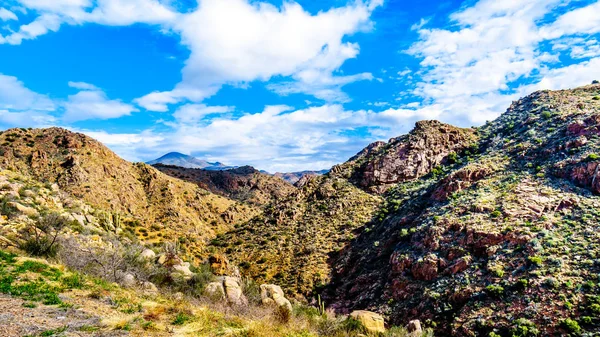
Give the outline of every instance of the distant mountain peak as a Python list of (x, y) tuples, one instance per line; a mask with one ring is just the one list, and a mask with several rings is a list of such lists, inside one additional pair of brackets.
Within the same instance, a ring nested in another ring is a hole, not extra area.
[(223, 164), (219, 162), (210, 162), (188, 155), (178, 152), (170, 152), (157, 159), (147, 162), (147, 164), (152, 165), (160, 164), (165, 165), (177, 166), (187, 168), (201, 169), (212, 170), (222, 170), (231, 169), (232, 167)]

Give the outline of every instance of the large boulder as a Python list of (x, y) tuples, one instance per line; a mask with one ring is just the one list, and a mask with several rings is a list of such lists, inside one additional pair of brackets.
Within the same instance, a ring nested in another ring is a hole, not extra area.
[(276, 285), (264, 284), (260, 286), (261, 292), (261, 298), (262, 304), (275, 306), (285, 311), (290, 314), (294, 311), (289, 300), (285, 298), (282, 288)]
[(178, 274), (184, 278), (186, 279), (190, 279), (194, 274), (190, 269), (190, 263), (188, 262), (180, 262), (182, 263), (172, 266), (174, 274)]
[(360, 322), (364, 327), (367, 331), (375, 333), (383, 333), (386, 331), (384, 318), (380, 315), (376, 313), (368, 311), (362, 310), (353, 311), (350, 315), (350, 317)]
[(247, 305), (248, 303), (247, 299), (243, 293), (242, 286), (237, 278), (229, 277), (225, 276), (223, 281), (223, 285), (225, 289), (225, 293), (227, 298), (227, 301), (232, 304), (239, 305)]
[(205, 289), (207, 295), (215, 299), (223, 299), (227, 301), (227, 303), (237, 305), (247, 305), (248, 301), (243, 292), (241, 283), (238, 278), (231, 277), (227, 276), (219, 277), (218, 276), (217, 281), (209, 283)]

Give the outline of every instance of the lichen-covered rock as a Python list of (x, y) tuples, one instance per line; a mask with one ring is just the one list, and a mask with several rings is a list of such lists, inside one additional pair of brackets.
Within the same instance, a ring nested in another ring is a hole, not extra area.
[(406, 327), (407, 332), (409, 333), (408, 337), (420, 337), (423, 335), (423, 331), (419, 320), (411, 320)]
[(374, 333), (383, 333), (386, 331), (385, 326), (385, 321), (383, 317), (377, 313), (363, 310), (353, 311), (350, 315), (350, 317), (360, 322), (364, 327), (367, 331)]

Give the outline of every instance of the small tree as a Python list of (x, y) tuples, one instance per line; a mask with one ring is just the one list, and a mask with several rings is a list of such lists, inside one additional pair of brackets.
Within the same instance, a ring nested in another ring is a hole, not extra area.
[(34, 256), (46, 256), (51, 257), (55, 256), (58, 248), (58, 239), (67, 223), (66, 219), (58, 213), (51, 213), (44, 216), (42, 216), (34, 223), (27, 227), (23, 235), (24, 236), (24, 240), (20, 247), (21, 249)]

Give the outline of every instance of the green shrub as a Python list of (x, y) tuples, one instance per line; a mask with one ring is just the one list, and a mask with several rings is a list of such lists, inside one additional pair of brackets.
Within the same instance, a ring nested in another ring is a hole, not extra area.
[(528, 257), (528, 262), (529, 260), (530, 264), (538, 267), (542, 266), (543, 262), (543, 258), (539, 256), (532, 256)]
[(67, 288), (70, 289), (80, 289), (84, 286), (84, 282), (82, 277), (79, 273), (74, 273), (74, 274), (67, 276), (66, 276), (61, 279), (61, 283)]
[(498, 285), (490, 285), (486, 287), (486, 291), (489, 292), (487, 293), (493, 296), (498, 297), (502, 296), (504, 293), (504, 289), (502, 286)]
[(493, 218), (497, 218), (501, 216), (502, 215), (501, 211), (497, 210), (496, 210), (492, 212), (491, 211), (490, 216)]
[(42, 256), (55, 257), (58, 249), (58, 238), (67, 224), (67, 220), (59, 214), (51, 213), (50, 214), (40, 217), (35, 224), (27, 228), (24, 234), (25, 239), (19, 248), (34, 256)]
[(516, 320), (515, 324), (511, 330), (512, 337), (531, 337), (538, 336), (540, 332), (535, 323), (523, 318), (521, 318)]
[(174, 319), (171, 323), (171, 324), (176, 325), (183, 325), (192, 320), (193, 318), (193, 317), (187, 314), (183, 313), (178, 313)]
[(547, 119), (546, 120), (551, 118), (552, 117), (552, 113), (549, 111), (543, 111), (541, 115), (543, 119)]
[(561, 322), (561, 326), (571, 333), (575, 333), (577, 334), (581, 332), (581, 328), (577, 322), (576, 321), (569, 318), (566, 319)]
[(587, 158), (588, 161), (594, 161), (599, 159), (600, 157), (598, 154), (592, 153), (593, 154), (589, 154)]

